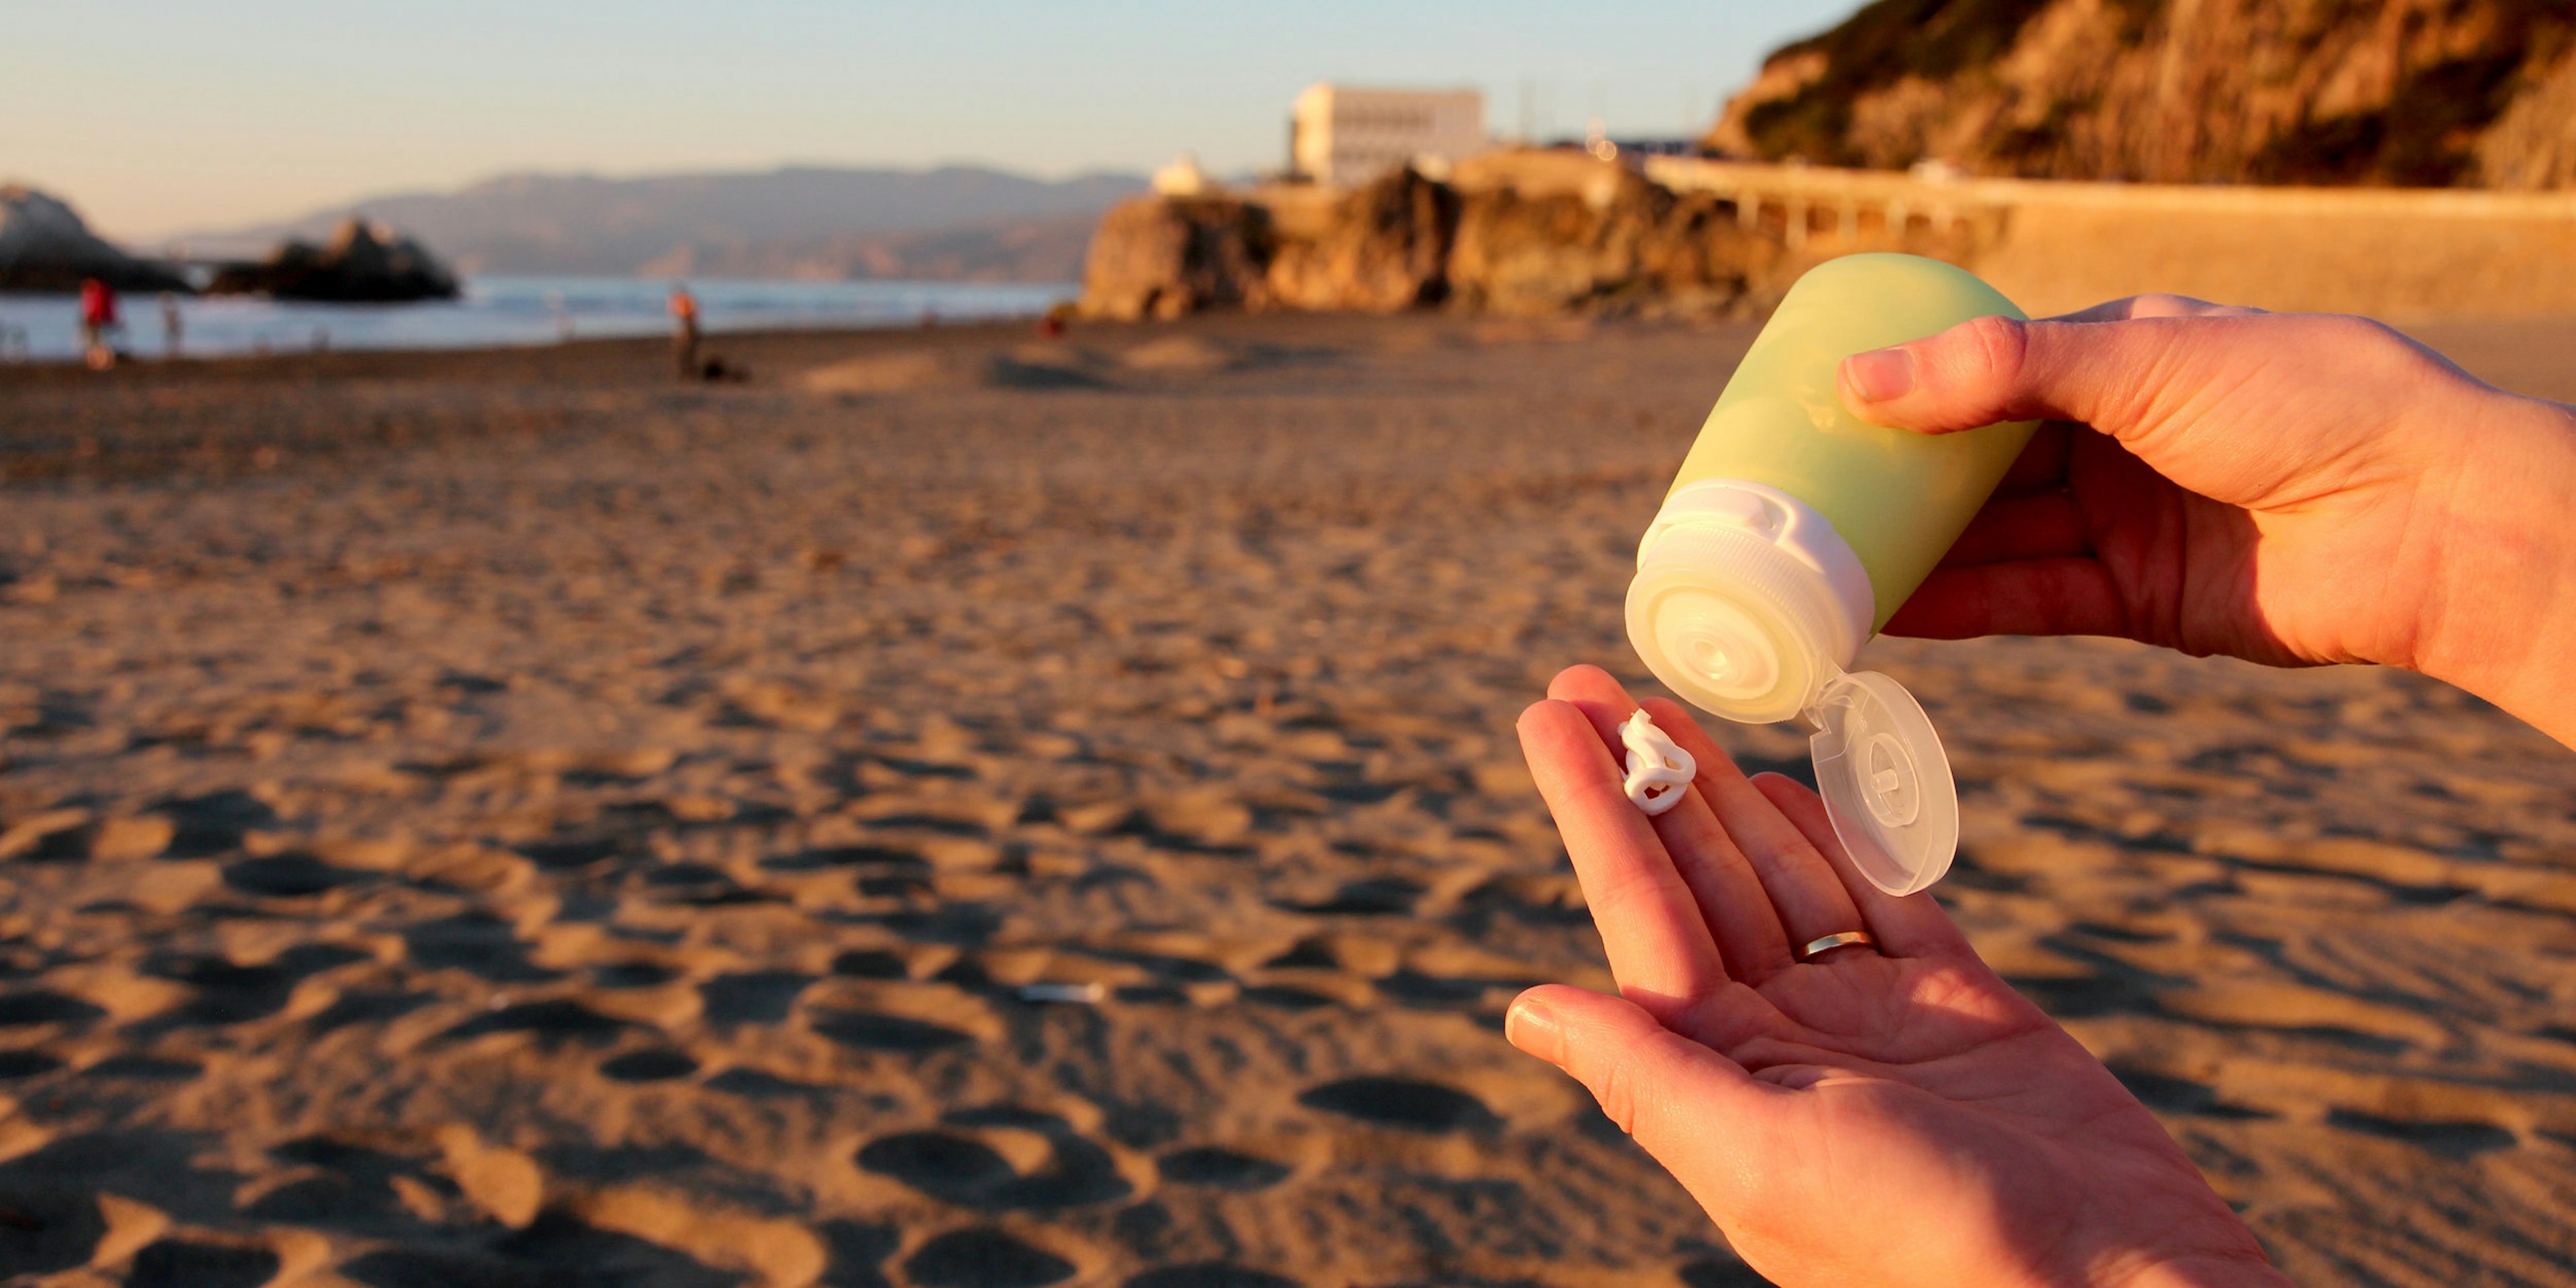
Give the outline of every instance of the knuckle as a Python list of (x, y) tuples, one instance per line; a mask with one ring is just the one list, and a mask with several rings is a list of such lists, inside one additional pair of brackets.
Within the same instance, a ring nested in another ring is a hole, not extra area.
[(1624, 1055), (1611, 1057), (1594, 1068), (1587, 1083), (1603, 1113), (1627, 1135), (1633, 1137), (1638, 1134), (1639, 1114), (1638, 1080), (1634, 1062)]
[(2029, 338), (2027, 326), (2018, 320), (2001, 316), (1985, 316), (1962, 324), (1961, 331), (1970, 357), (1993, 376), (2007, 380), (2018, 375), (2027, 357)]

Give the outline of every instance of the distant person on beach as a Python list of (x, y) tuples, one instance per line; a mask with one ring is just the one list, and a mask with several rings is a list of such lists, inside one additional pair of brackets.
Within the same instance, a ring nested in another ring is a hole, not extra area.
[(175, 293), (163, 292), (159, 297), (159, 308), (162, 322), (165, 359), (175, 359), (182, 355), (184, 322)]
[[(1517, 998), (1505, 1022), (1510, 1042), (1570, 1073), (1695, 1196), (1751, 1266), (1782, 1288), (2046, 1285), (2225, 1288), (2285, 1285), (2254, 1236), (2146, 1109), (2099, 1061), (1982, 962), (1930, 894), (1889, 897), (1857, 875), (1813, 791), (1777, 774), (1743, 775), (1676, 703), (1644, 704), (1700, 766), (1684, 802), (1650, 819), (1622, 794), (1616, 727), (1637, 705), (1606, 672), (1576, 666), (1520, 718), (1522, 744), (1581, 880), (1621, 995), (1544, 985)], [(2576, 408), (2496, 391), (2394, 330), (2360, 318), (2280, 315), (2153, 295), (2033, 323), (1990, 318), (1843, 362), (1843, 401), (1870, 422), (1937, 435), (2006, 420), (2050, 420), (1935, 574), (1889, 622), (1889, 633), (1934, 638), (2003, 634), (2101, 634), (2286, 667), (2357, 661), (2406, 667), (2454, 683), (2576, 747)]]
[(107, 370), (115, 365), (117, 357), (110, 334), (119, 324), (117, 298), (113, 288), (99, 278), (86, 278), (81, 284), (79, 296), (80, 318), (85, 364), (93, 370)]
[(704, 378), (699, 358), (700, 332), (698, 300), (684, 285), (675, 285), (669, 294), (668, 309), (674, 324), (673, 348), (675, 374), (680, 380), (693, 382)]

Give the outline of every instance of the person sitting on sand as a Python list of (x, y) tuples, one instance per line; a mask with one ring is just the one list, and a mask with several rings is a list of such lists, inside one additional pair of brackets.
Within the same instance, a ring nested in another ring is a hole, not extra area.
[[(1930, 894), (1888, 897), (1856, 874), (1812, 791), (1774, 773), (1746, 778), (1676, 703), (1643, 705), (1699, 763), (1687, 800), (1651, 819), (1622, 794), (1617, 727), (1638, 706), (1606, 672), (1576, 666), (1520, 717), (1520, 738), (1600, 927), (1619, 997), (1551, 985), (1524, 992), (1507, 1013), (1509, 1041), (1568, 1072), (1703, 1205), (1748, 1264), (1783, 1288), (2056, 1285), (2230, 1288), (2285, 1284), (2254, 1237), (2145, 1108), (2085, 1049), (1983, 963)], [(2284, 666), (2361, 662), (2403, 666), (2450, 682), (2576, 746), (2576, 538), (2576, 408), (2492, 389), (2390, 328), (2359, 318), (2267, 314), (2170, 297), (2141, 297), (2050, 320), (1979, 319), (1930, 338), (1849, 358), (1840, 369), (1844, 402), (1870, 422), (1935, 434), (2017, 419), (2049, 419), (1997, 494), (1887, 630), (1916, 637), (2091, 633)]]

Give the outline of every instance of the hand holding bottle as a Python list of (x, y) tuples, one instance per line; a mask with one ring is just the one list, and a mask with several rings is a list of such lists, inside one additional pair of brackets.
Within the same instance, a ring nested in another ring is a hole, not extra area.
[(2357, 317), (2273, 314), (2148, 295), (2041, 322), (1982, 317), (1926, 339), (1850, 357), (1840, 369), (1844, 403), (1868, 422), (1938, 434), (2018, 419), (2049, 419), (1946, 559), (1887, 625), (1888, 633), (1946, 638), (1993, 634), (2101, 634), (2281, 665), (2368, 661), (2408, 667), (2461, 685), (2576, 746), (2576, 691), (2564, 682), (2576, 637), (2576, 408), (2496, 391), (2388, 327)]

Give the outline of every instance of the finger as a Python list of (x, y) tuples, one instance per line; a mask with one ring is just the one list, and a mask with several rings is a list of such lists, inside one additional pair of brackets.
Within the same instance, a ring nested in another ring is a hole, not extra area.
[(2075, 311), (2054, 316), (2047, 320), (2082, 323), (2118, 321), (2128, 319), (2139, 298), (2133, 296), (2103, 302)]
[[(1649, 701), (1647, 708), (1660, 728), (1694, 758), (1698, 768), (1694, 782), (1682, 801), (1649, 821), (1691, 891), (1731, 976), (1755, 984), (1791, 964), (1787, 936), (1772, 899), (1752, 864), (1724, 827), (1712, 803), (1718, 783), (1727, 775), (1742, 778), (1730, 761), (1675, 703)], [(1551, 697), (1582, 707), (1616, 760), (1623, 752), (1616, 728), (1640, 707), (1617, 680), (1598, 668), (1585, 666), (1566, 669), (1550, 686)]]
[(1710, 800), (1718, 821), (1751, 865), (1785, 933), (1784, 949), (1861, 926), (1859, 912), (1828, 864), (1792, 825), (1706, 737), (1675, 703), (1657, 698), (1647, 708), (1661, 726), (1686, 728), (1697, 744), (1682, 744), (1697, 757), (1704, 746), (1709, 753), (1696, 785)]
[(1839, 386), (1846, 405), (1864, 421), (1929, 433), (1955, 432), (2006, 421), (2065, 420), (2091, 426), (2144, 454), (2173, 413), (2209, 391), (2240, 382), (2256, 359), (2236, 358), (2254, 318), (2144, 318), (2110, 323), (2034, 322), (1991, 316), (1969, 320), (1931, 337), (1851, 356), (1839, 368)]
[(2173, 294), (2151, 293), (2110, 301), (2071, 313), (2056, 316), (2047, 320), (2073, 322), (2103, 322), (2155, 317), (2244, 316), (2263, 312), (2246, 306), (2225, 305)]
[(1550, 700), (1534, 704), (1520, 718), (1519, 734), (1535, 780), (1558, 826), (1603, 942), (1611, 969), (1623, 992), (1664, 1012), (1726, 983), (1724, 964), (1691, 890), (1678, 874), (1652, 827), (1623, 793), (1620, 775), (1585, 715), (1572, 704)]
[(1858, 872), (1839, 840), (1816, 792), (1780, 774), (1763, 774), (1752, 783), (1829, 861), (1884, 955), (1900, 957), (1939, 956), (1966, 951), (1966, 940), (1928, 891), (1896, 897), (1879, 890)]
[(1940, 562), (1944, 567), (1971, 566), (2040, 558), (2071, 557), (2091, 554), (2089, 529), (2083, 509), (2066, 493), (2031, 493), (2015, 496), (1995, 496), (1980, 509)]
[(1935, 639), (1963, 639), (1998, 634), (2037, 635), (2094, 635), (2132, 637), (2128, 615), (2107, 568), (2095, 558), (2079, 557), (2032, 559), (1967, 567), (1936, 568), (1882, 629), (1887, 635)]
[(1796, 1144), (1787, 1138), (1778, 1112), (1791, 1092), (1760, 1082), (1720, 1053), (1665, 1029), (1641, 1009), (1621, 1000), (1557, 984), (1523, 992), (1506, 1015), (1505, 1032), (1514, 1046), (1565, 1071), (1590, 1090), (1603, 1112), (1657, 1159), (1721, 1222), (1740, 1207), (1741, 1185), (1760, 1182)]

